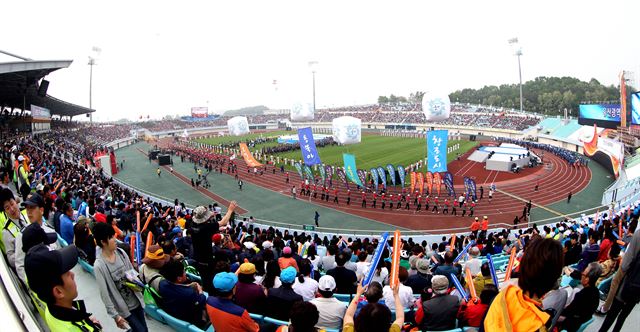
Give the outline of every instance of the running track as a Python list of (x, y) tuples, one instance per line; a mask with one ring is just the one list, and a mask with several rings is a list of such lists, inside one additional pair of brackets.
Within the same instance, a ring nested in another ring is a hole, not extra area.
[[(525, 201), (531, 199), (533, 204), (544, 206), (559, 201), (565, 200), (570, 191), (575, 194), (587, 187), (591, 178), (591, 173), (588, 167), (572, 167), (564, 160), (550, 153), (545, 153), (544, 158), (545, 165), (517, 174), (486, 171), (481, 163), (470, 162), (466, 160), (466, 156), (449, 164), (461, 163), (457, 170), (451, 169), (456, 184), (461, 183), (463, 175), (475, 178), (478, 186), (485, 185), (484, 198), (476, 205), (475, 216), (488, 216), (490, 223), (512, 223), (515, 216), (521, 216)], [(333, 190), (329, 202), (320, 201), (320, 193), (317, 199), (311, 198), (308, 203), (328, 207), (385, 223), (415, 230), (426, 230), (433, 233), (440, 229), (467, 227), (473, 218), (438, 214), (424, 211), (424, 198), (423, 199), (423, 210), (417, 213), (411, 197), (411, 210), (405, 210), (403, 205), (400, 210), (386, 208), (381, 210), (382, 201), (378, 199), (376, 210), (371, 207), (372, 201), (371, 194), (367, 194), (367, 208), (361, 208), (361, 194), (351, 187), (351, 205), (346, 206), (346, 189), (341, 181), (334, 179), (333, 184), (339, 188), (339, 205), (333, 203)], [(272, 175), (272, 167), (268, 165), (268, 170), (263, 176), (250, 174), (244, 161), (237, 161), (238, 173), (242, 179), (286, 196), (290, 196), (291, 187), (295, 184), (298, 192), (302, 181), (296, 172), (289, 172), (290, 184), (285, 184), (285, 176), (278, 171)], [(498, 190), (514, 195), (522, 199), (516, 199), (498, 192), (494, 194), (493, 201), (488, 202), (488, 187), (489, 183), (495, 183)], [(200, 191), (226, 205), (227, 200), (201, 188)], [(535, 181), (539, 181), (539, 191), (534, 191)], [(183, 181), (190, 184), (185, 177), (175, 173)], [(462, 185), (455, 185), (458, 194), (462, 189)], [(389, 193), (396, 194), (395, 188), (389, 187)], [(440, 197), (440, 211), (444, 198)], [(259, 211), (251, 211), (255, 215), (259, 215)], [(447, 195), (443, 185), (442, 194)], [(459, 208), (457, 214), (462, 214)]]

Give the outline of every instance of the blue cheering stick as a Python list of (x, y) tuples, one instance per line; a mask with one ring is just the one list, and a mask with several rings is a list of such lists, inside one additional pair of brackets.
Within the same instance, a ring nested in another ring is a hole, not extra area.
[(492, 278), (493, 281), (495, 286), (499, 288), (499, 284), (493, 261), (491, 254), (487, 254), (487, 257), (489, 265)]
[(363, 281), (362, 286), (365, 287), (369, 284), (374, 274), (380, 259), (383, 251), (384, 251), (385, 245), (387, 245), (388, 236), (390, 235), (386, 232), (381, 235), (381, 237), (377, 247), (371, 262), (369, 271), (366, 277)]
[(458, 256), (454, 259), (453, 263), (455, 263), (459, 261), (465, 254), (466, 256), (467, 251), (474, 245), (475, 245), (475, 241), (471, 241), (471, 242), (465, 246)]
[(454, 273), (450, 273), (450, 277), (453, 282), (455, 287), (459, 292), (461, 296), (466, 300), (464, 301), (469, 301), (469, 296), (464, 289), (460, 283), (458, 279)]

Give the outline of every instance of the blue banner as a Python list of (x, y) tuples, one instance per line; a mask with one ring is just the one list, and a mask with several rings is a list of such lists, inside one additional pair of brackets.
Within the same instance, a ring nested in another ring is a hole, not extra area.
[(448, 134), (448, 130), (437, 130), (433, 131), (427, 131), (427, 145), (428, 167), (428, 172), (447, 172), (447, 152)]
[(301, 150), (302, 155), (305, 165), (309, 166), (317, 164), (322, 164), (314, 142), (313, 135), (312, 131), (310, 127), (298, 129), (299, 143)]
[(393, 165), (391, 164), (389, 164), (385, 167), (387, 167), (387, 172), (388, 170), (390, 178), (392, 182), (393, 187), (394, 186), (396, 186), (396, 180), (395, 169)]
[(469, 183), (470, 191), (472, 194), (473, 200), (476, 201), (477, 201), (477, 192), (476, 183), (473, 179), (469, 179)]
[(381, 235), (381, 236), (376, 250), (370, 264), (369, 270), (365, 278), (362, 283), (363, 286), (367, 286), (370, 282), (375, 272), (380, 259), (383, 252), (386, 246), (384, 245), (388, 245), (388, 233), (386, 232)]
[(399, 165), (398, 167), (397, 165), (397, 169), (401, 184), (401, 187), (404, 188), (405, 184), (405, 177), (406, 175), (405, 170), (403, 166)]
[(295, 162), (294, 165), (301, 179), (304, 179), (303, 171), (302, 170), (302, 166), (299, 162)]
[(450, 196), (454, 197), (454, 199), (456, 198), (455, 189), (453, 183), (453, 177), (451, 173), (450, 172), (446, 172), (444, 178), (444, 182)]
[(472, 199), (472, 195), (470, 185), (470, 180), (468, 177), (464, 177), (464, 186), (465, 190), (464, 192), (467, 197)]
[(349, 180), (358, 185), (362, 187), (363, 185), (359, 178), (358, 177), (355, 158), (354, 155), (350, 154), (343, 154), (343, 160), (344, 164), (345, 174)]
[(387, 183), (385, 171), (383, 167), (380, 166), (376, 169), (378, 170), (378, 174), (380, 178), (384, 188), (386, 189), (387, 187)]
[(374, 185), (374, 191), (378, 192), (377, 191), (379, 182), (377, 169), (375, 168), (371, 168), (370, 171), (371, 177), (373, 181)]

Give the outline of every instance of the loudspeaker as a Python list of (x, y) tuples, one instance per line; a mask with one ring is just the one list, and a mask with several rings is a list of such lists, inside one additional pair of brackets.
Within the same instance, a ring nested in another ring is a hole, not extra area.
[(49, 84), (49, 81), (43, 79), (40, 84), (37, 94), (41, 97), (45, 97), (46, 96)]

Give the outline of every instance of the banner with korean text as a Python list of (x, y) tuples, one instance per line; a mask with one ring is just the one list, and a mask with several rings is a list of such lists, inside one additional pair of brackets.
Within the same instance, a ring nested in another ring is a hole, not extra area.
[(427, 131), (427, 144), (428, 166), (428, 171), (433, 173), (438, 172), (447, 172), (447, 151), (446, 149), (448, 141), (448, 130), (436, 130), (432, 131)]
[(359, 178), (358, 179), (355, 157), (354, 155), (345, 153), (344, 155), (343, 153), (343, 158), (345, 173), (348, 179), (352, 182), (362, 187), (363, 185)]
[(318, 153), (316, 147), (314, 140), (312, 131), (310, 127), (306, 127), (298, 129), (299, 144), (300, 146), (302, 155), (305, 165), (310, 166), (317, 164), (322, 164)]

